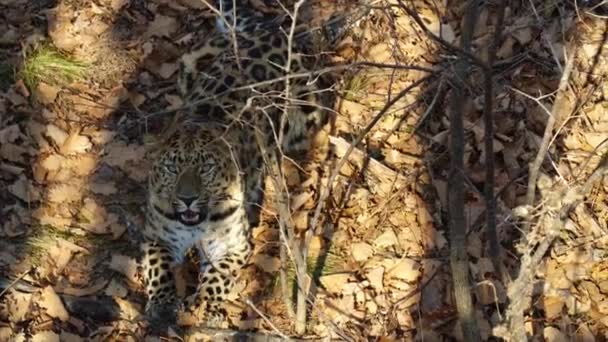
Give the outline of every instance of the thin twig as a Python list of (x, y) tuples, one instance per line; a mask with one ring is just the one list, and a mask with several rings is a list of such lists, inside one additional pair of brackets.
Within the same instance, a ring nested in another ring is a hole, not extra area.
[[(545, 158), (551, 140), (553, 135), (553, 131), (557, 118), (558, 111), (562, 109), (557, 106), (554, 106), (550, 115), (549, 115), (539, 150), (534, 161), (530, 166), (525, 205), (531, 206), (534, 201), (536, 190), (536, 184), (541, 166)], [(573, 66), (574, 56), (571, 56), (567, 61), (564, 71), (560, 80), (555, 102), (557, 102), (560, 96), (566, 96), (563, 94), (566, 90), (569, 82), (570, 76)], [(529, 224), (524, 224), (524, 233), (529, 230)]]

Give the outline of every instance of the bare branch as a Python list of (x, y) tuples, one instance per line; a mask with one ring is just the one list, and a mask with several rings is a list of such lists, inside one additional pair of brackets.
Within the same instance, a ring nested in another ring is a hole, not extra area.
[[(450, 119), (450, 165), (448, 186), (449, 200), (448, 204), (450, 233), (450, 259), (454, 290), (454, 296), (463, 335), (465, 341), (481, 341), (480, 337), (471, 296), (471, 288), (469, 278), (469, 265), (466, 247), (466, 234), (467, 228), (464, 213), (465, 194), (464, 175), (464, 128), (463, 123), (464, 95), (464, 81), (467, 77), (468, 62), (462, 55), (454, 65), (455, 75), (453, 83)], [(467, 5), (461, 35), (461, 49), (468, 53), (471, 49), (471, 41), (477, 17), (479, 0), (470, 0)], [(493, 151), (486, 151), (487, 154)]]

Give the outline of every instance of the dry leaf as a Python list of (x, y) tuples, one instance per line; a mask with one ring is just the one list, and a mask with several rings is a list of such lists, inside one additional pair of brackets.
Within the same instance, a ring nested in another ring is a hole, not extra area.
[(67, 203), (79, 201), (83, 198), (83, 187), (79, 184), (57, 184), (49, 188), (47, 198), (49, 202), (56, 203)]
[(49, 330), (44, 330), (46, 331), (40, 331), (31, 336), (31, 342), (60, 342), (60, 339), (58, 334), (54, 332)]
[(46, 314), (54, 318), (57, 318), (62, 321), (68, 321), (69, 315), (63, 304), (63, 303), (59, 297), (55, 292), (51, 286), (46, 286), (42, 291), (40, 300), (37, 304), (42, 308), (46, 310)]
[(374, 254), (374, 250), (372, 246), (368, 244), (363, 242), (358, 242), (360, 243), (354, 243), (351, 247), (351, 253), (355, 261), (360, 262), (364, 262), (368, 259)]
[(389, 277), (403, 280), (407, 282), (412, 282), (417, 280), (421, 274), (420, 265), (416, 260), (406, 259), (398, 260), (395, 265), (395, 261), (391, 259), (385, 260), (390, 264), (394, 264), (393, 266), (387, 268), (388, 270), (387, 274)]
[(253, 257), (253, 263), (262, 270), (268, 273), (275, 273), (280, 269), (281, 265), (280, 259), (276, 257), (272, 257), (264, 254), (258, 254)]
[(69, 136), (69, 134), (62, 129), (52, 124), (50, 124), (46, 126), (46, 130), (45, 135), (47, 136), (54, 142), (56, 146), (62, 146), (66, 140)]
[(565, 304), (562, 298), (557, 296), (546, 296), (548, 295), (542, 297), (542, 307), (545, 313), (545, 317), (548, 319), (552, 319), (557, 317), (562, 314), (562, 310)]
[(13, 162), (18, 163), (26, 163), (26, 160), (24, 156), (28, 153), (28, 149), (22, 146), (7, 143), (0, 146), (0, 158)]
[(16, 196), (18, 198), (27, 203), (39, 201), (41, 196), (39, 190), (35, 188), (27, 178), (22, 174), (17, 181), (10, 185), (8, 187), (9, 192)]
[(35, 93), (37, 101), (38, 100), (43, 104), (47, 105), (53, 103), (57, 97), (58, 94), (61, 88), (42, 82), (40, 82), (37, 87)]
[(370, 284), (375, 290), (379, 291), (383, 290), (383, 286), (384, 268), (382, 267), (376, 267), (367, 271), (366, 278), (369, 280)]
[(398, 240), (397, 237), (394, 232), (393, 229), (387, 229), (386, 231), (379, 236), (374, 240), (374, 246), (378, 248), (385, 248), (393, 246), (398, 244)]
[(22, 137), (22, 134), (18, 124), (14, 124), (1, 129), (0, 130), (0, 144), (14, 143), (19, 137)]
[(169, 37), (169, 36), (177, 31), (178, 25), (175, 18), (161, 15), (157, 13), (153, 21), (149, 24), (148, 29), (144, 35), (145, 40), (151, 37), (156, 36), (162, 37), (163, 36)]
[(21, 322), (31, 317), (32, 311), (31, 305), (32, 303), (32, 294), (26, 293), (17, 292), (13, 292), (6, 296), (8, 297), (5, 300), (9, 321), (16, 323)]
[(145, 147), (138, 145), (133, 144), (129, 145), (122, 141), (114, 141), (105, 147), (106, 157), (105, 155), (103, 159), (108, 165), (112, 166), (125, 167), (128, 162), (138, 160), (143, 158), (145, 154)]
[(545, 342), (569, 342), (570, 340), (567, 336), (567, 335), (563, 333), (558, 329), (554, 327), (550, 326), (544, 328), (543, 334)]
[(127, 256), (122, 255), (118, 254), (113, 254), (110, 263), (110, 268), (124, 275), (126, 279), (133, 283), (138, 283), (137, 269), (138, 267), (137, 262), (133, 259)]
[(64, 142), (60, 149), (60, 153), (67, 156), (74, 154), (84, 153), (92, 147), (92, 144), (89, 138), (81, 135), (77, 132), (72, 132), (67, 138)]
[(323, 286), (328, 292), (336, 294), (341, 293), (343, 288), (347, 284), (351, 274), (342, 273), (338, 273), (340, 274), (335, 274), (322, 276), (318, 279)]
[(128, 293), (128, 289), (115, 279), (112, 279), (110, 283), (106, 288), (104, 292), (107, 295), (113, 297), (118, 297), (122, 298), (126, 297)]
[(161, 76), (164, 80), (169, 78), (177, 71), (179, 67), (178, 63), (162, 63), (159, 69), (155, 71), (159, 74), (157, 75)]
[(85, 338), (75, 334), (70, 333), (64, 330), (62, 330), (59, 337), (61, 342), (80, 342), (85, 340)]
[(139, 316), (140, 316), (140, 311), (138, 307), (131, 302), (123, 299), (121, 298), (114, 298), (114, 299), (119, 306), (120, 308), (120, 314), (121, 318), (128, 320), (133, 320)]
[(114, 182), (107, 181), (105, 182), (96, 182), (92, 183), (89, 185), (89, 189), (94, 193), (104, 195), (110, 195), (114, 194), (118, 191)]

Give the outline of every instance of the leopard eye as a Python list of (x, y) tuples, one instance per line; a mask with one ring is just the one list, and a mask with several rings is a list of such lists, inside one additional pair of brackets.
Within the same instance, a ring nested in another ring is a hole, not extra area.
[(163, 166), (165, 170), (166, 171), (172, 174), (177, 174), (177, 169), (175, 164), (171, 163), (164, 163)]
[(200, 167), (199, 171), (201, 175), (205, 175), (211, 171), (213, 167), (211, 167), (213, 166), (208, 164), (204, 164)]

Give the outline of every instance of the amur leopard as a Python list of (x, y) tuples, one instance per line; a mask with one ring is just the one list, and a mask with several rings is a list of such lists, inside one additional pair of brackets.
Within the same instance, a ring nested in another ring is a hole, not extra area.
[(215, 324), (222, 319), (222, 305), (251, 254), (250, 232), (258, 214), (264, 180), (264, 160), (278, 152), (288, 155), (298, 154), (307, 149), (312, 136), (327, 122), (327, 99), (319, 80), (313, 77), (294, 77), (289, 79), (290, 102), (286, 100), (286, 75), (309, 74), (311, 61), (298, 48), (306, 43), (304, 38), (289, 44), (288, 32), (280, 27), (280, 20), (257, 16), (242, 0), (222, 0), (215, 4), (219, 14), (215, 33), (201, 44), (194, 46), (181, 60), (178, 85), (187, 107), (176, 115), (172, 128), (167, 132), (149, 175), (142, 263), (147, 294), (146, 315), (155, 320), (171, 320), (178, 304), (173, 273), (174, 267), (185, 261), (187, 251), (195, 247), (200, 257), (199, 284), (195, 296), (204, 306), (209, 324)]

